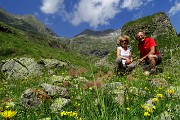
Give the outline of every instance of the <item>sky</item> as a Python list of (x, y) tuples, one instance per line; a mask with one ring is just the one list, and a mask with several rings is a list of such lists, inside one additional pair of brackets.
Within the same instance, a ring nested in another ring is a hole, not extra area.
[(60, 37), (72, 38), (86, 29), (90, 29), (95, 31), (99, 31), (109, 29), (115, 29), (113, 30), (121, 29), (124, 24), (131, 21), (138, 19), (142, 17), (154, 14), (158, 12), (165, 12), (169, 17), (171, 22), (177, 33), (180, 33), (180, 0), (0, 0), (0, 7), (10, 13), (18, 15), (32, 14)]

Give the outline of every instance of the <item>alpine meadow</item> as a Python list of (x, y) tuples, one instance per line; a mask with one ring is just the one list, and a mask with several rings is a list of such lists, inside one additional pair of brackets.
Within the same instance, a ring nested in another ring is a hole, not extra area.
[[(167, 15), (163, 12), (156, 13), (127, 23), (121, 28), (117, 30), (109, 29), (102, 31), (85, 30), (74, 37), (70, 39), (62, 37), (58, 37), (55, 33), (38, 20), (32, 15), (13, 15), (0, 8), (0, 119), (5, 120), (180, 120), (180, 72), (180, 38), (173, 27)], [(159, 71), (155, 74), (147, 76), (143, 74), (143, 65), (137, 65), (131, 73), (120, 73), (116, 76), (114, 72), (116, 53), (116, 38), (123, 34), (131, 36), (130, 47), (132, 48), (133, 60), (137, 62), (139, 55), (135, 35), (140, 30), (144, 30), (148, 37), (153, 37), (157, 44), (159, 51), (162, 55), (162, 62), (158, 67)]]

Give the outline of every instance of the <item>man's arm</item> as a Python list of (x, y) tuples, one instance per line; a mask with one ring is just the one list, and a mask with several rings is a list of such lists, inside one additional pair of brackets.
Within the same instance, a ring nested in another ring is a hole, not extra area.
[(146, 55), (143, 57), (139, 59), (138, 64), (140, 64), (145, 58), (146, 60), (146, 57), (150, 56), (148, 55), (153, 55), (155, 52), (155, 46), (153, 46), (150, 48), (150, 52)]

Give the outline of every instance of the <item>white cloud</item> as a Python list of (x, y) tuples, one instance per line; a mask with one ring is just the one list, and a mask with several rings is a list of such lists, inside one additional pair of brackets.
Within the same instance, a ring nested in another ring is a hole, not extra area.
[(52, 0), (54, 1), (50, 0), (42, 0), (42, 6), (40, 8), (43, 13), (49, 14), (53, 14), (57, 12), (63, 5), (64, 0)]
[(180, 2), (176, 2), (175, 5), (176, 6), (172, 6), (168, 13), (170, 16), (174, 15), (179, 12), (180, 12)]
[(121, 7), (122, 8), (130, 10), (138, 9), (143, 6), (146, 6), (148, 3), (154, 1), (152, 0), (123, 0)]
[(82, 0), (76, 5), (75, 10), (72, 14), (70, 21), (72, 24), (77, 25), (81, 23), (81, 22), (85, 22), (89, 23), (91, 27), (95, 27), (95, 28), (99, 25), (109, 24), (108, 23), (109, 19), (115, 18), (114, 17), (120, 10), (118, 9), (119, 1), (121, 0)]
[(47, 14), (52, 14), (57, 13), (62, 16), (62, 20), (63, 19), (66, 21), (68, 21), (74, 25), (78, 25), (82, 23), (88, 23), (90, 26), (95, 28), (100, 25), (105, 25), (109, 23), (109, 19), (110, 20), (114, 18), (116, 14), (120, 13), (122, 9), (132, 10), (140, 8), (141, 6), (145, 6), (146, 4), (154, 0), (79, 0), (78, 3), (74, 3), (74, 5), (71, 4), (71, 11), (70, 9), (66, 10), (68, 7), (66, 6), (70, 5), (69, 2), (65, 2), (65, 0), (53, 0), (53, 3), (52, 0), (42, 0), (42, 2), (41, 11)]
[(125, 8), (129, 10), (138, 9), (142, 4), (143, 6), (143, 4), (142, 0), (124, 0), (121, 6), (121, 8)]

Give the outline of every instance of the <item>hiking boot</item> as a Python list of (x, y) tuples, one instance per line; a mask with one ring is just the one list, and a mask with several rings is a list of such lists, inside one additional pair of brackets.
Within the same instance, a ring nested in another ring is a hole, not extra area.
[(150, 72), (150, 74), (156, 74), (157, 72), (157, 70), (155, 69), (151, 69)]
[(144, 75), (147, 76), (151, 75), (150, 74), (150, 71), (144, 71)]

